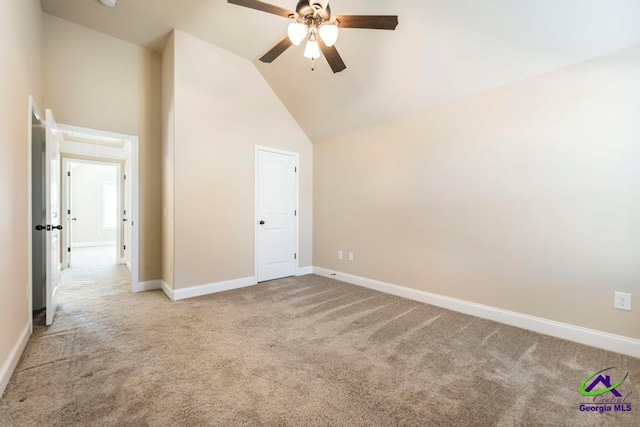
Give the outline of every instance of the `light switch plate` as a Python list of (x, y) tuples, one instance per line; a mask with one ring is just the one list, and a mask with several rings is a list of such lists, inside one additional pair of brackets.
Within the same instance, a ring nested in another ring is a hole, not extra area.
[(631, 311), (631, 294), (622, 292), (614, 292), (614, 308), (622, 310)]

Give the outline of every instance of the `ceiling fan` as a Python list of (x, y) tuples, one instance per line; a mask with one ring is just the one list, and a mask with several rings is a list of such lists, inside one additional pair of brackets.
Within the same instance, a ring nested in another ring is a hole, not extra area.
[(389, 15), (342, 15), (332, 16), (328, 0), (302, 0), (298, 1), (295, 12), (284, 8), (257, 0), (228, 0), (229, 3), (254, 9), (288, 18), (292, 21), (288, 27), (288, 34), (270, 50), (259, 59), (263, 62), (270, 63), (292, 45), (298, 45), (307, 38), (304, 56), (312, 60), (320, 57), (322, 51), (334, 74), (343, 71), (346, 66), (334, 45), (339, 35), (339, 28), (349, 28), (395, 30), (398, 24), (398, 17)]

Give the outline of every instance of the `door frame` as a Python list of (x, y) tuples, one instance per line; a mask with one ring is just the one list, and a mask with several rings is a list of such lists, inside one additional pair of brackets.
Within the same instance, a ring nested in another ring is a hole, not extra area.
[[(141, 291), (139, 284), (139, 232), (140, 228), (139, 221), (139, 140), (138, 136), (131, 135), (75, 126), (63, 124), (58, 124), (58, 128), (61, 132), (72, 133), (75, 135), (90, 138), (96, 138), (113, 139), (130, 142), (131, 151), (130, 155), (131, 167), (131, 212), (127, 215), (131, 225), (131, 267), (130, 271), (131, 291), (136, 293)], [(31, 188), (31, 173), (29, 173), (29, 188)], [(31, 155), (29, 155), (29, 161), (31, 161)]]
[(297, 213), (295, 217), (295, 236), (296, 250), (295, 275), (298, 275), (300, 257), (299, 244), (299, 221), (300, 215), (299, 202), (300, 198), (299, 189), (299, 178), (300, 174), (299, 157), (299, 153), (264, 146), (256, 145), (254, 155), (254, 277), (256, 284), (258, 281), (258, 256), (259, 252), (258, 247), (259, 213), (258, 199), (259, 179), (258, 169), (259, 167), (259, 151), (268, 152), (290, 156), (294, 158), (296, 170), (295, 209)]
[[(62, 213), (67, 217), (67, 213), (70, 208), (68, 205), (68, 195), (72, 191), (69, 187), (68, 181), (66, 173), (68, 168), (69, 163), (91, 164), (102, 166), (112, 166), (116, 168), (117, 179), (116, 184), (117, 209), (116, 240), (116, 260), (117, 264), (127, 264), (123, 255), (124, 235), (123, 209), (124, 201), (123, 187), (124, 165), (125, 160), (115, 159), (104, 157), (93, 159), (83, 156), (75, 155), (67, 153), (61, 153), (61, 164), (62, 162), (61, 175)], [(67, 269), (68, 259), (68, 251), (64, 251), (64, 247), (62, 249), (62, 259), (63, 269)], [(67, 230), (63, 239), (66, 247), (71, 247), (71, 243), (66, 236), (67, 234), (71, 232), (70, 227), (64, 226)], [(65, 221), (67, 225), (72, 223), (69, 221)]]

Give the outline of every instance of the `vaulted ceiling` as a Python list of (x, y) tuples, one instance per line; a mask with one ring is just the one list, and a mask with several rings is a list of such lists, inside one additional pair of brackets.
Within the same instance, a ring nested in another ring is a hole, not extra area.
[[(114, 9), (105, 8), (96, 0), (41, 0), (45, 12), (153, 50), (161, 50), (171, 29), (176, 28), (252, 61), (312, 141), (319, 141), (555, 70), (640, 43), (640, 26), (636, 23), (640, 12), (640, 1), (633, 0), (332, 0), (331, 4), (334, 14), (397, 14), (400, 22), (396, 31), (343, 29), (336, 45), (348, 68), (339, 74), (333, 74), (323, 58), (315, 61), (315, 71), (311, 71), (311, 62), (302, 56), (304, 46), (292, 47), (271, 64), (260, 63), (257, 59), (286, 34), (287, 19), (228, 4), (225, 0), (120, 0)], [(297, 0), (269, 0), (273, 4), (294, 10)]]

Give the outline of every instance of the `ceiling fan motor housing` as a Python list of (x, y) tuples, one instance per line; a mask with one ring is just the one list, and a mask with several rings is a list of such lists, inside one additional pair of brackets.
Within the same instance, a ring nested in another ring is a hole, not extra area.
[(305, 0), (300, 0), (296, 7), (296, 11), (298, 15), (299, 19), (303, 20), (303, 21), (310, 17), (314, 16), (318, 16), (324, 21), (330, 20), (331, 16), (331, 10), (328, 1), (311, 0), (313, 1)]

